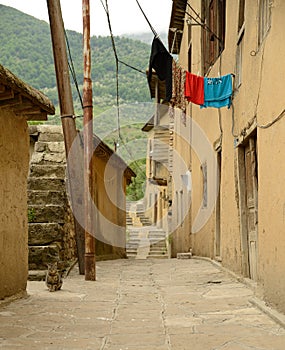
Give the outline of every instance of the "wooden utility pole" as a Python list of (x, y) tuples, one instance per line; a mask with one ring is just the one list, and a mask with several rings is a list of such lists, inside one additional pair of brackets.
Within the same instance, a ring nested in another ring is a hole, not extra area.
[[(60, 0), (47, 0), (50, 24), (52, 42), (57, 84), (60, 109), (67, 161), (68, 178), (70, 193), (72, 210), (82, 217), (83, 205), (82, 196), (83, 198), (82, 183), (83, 168), (82, 163), (82, 152), (76, 128), (74, 117), (74, 111), (72, 95), (70, 83), (68, 62), (67, 58), (65, 37), (63, 20), (61, 11)], [(84, 230), (77, 220), (75, 214), (74, 217), (78, 259), (79, 259), (79, 270), (80, 274), (84, 274)], [(68, 155), (72, 147), (72, 156)]]
[(93, 116), (92, 93), (91, 68), (90, 30), (90, 7), (89, 0), (82, 0), (83, 26), (83, 46), (84, 68), (83, 95), (84, 121), (84, 186), (85, 220), (85, 280), (96, 280), (95, 242), (95, 238), (92, 234), (93, 218), (92, 201), (91, 197), (92, 179), (92, 165), (93, 143)]

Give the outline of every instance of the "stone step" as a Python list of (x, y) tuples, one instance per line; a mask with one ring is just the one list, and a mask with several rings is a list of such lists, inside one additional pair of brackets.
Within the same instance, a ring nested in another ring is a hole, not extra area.
[(165, 232), (149, 232), (149, 235), (148, 235), (150, 239), (157, 239), (161, 240), (166, 238), (166, 236)]
[(166, 246), (162, 246), (164, 247), (150, 247), (150, 251), (153, 252), (165, 252), (166, 250)]
[(137, 250), (137, 249), (139, 245), (137, 244), (128, 244), (127, 242), (126, 247), (126, 249), (129, 250)]
[(160, 241), (156, 242), (150, 242), (150, 247), (157, 248), (167, 247), (166, 246), (166, 242), (164, 241)]
[(157, 237), (153, 236), (150, 236), (152, 237), (148, 237), (152, 244), (154, 244), (160, 242), (165, 242), (166, 237), (164, 236), (165, 237), (161, 236), (155, 236)]
[(127, 254), (128, 259), (135, 259), (137, 255), (138, 254), (131, 255), (133, 254)]
[(46, 272), (48, 271), (44, 270), (29, 270), (28, 280), (31, 281), (45, 281), (46, 276)]
[(126, 249), (126, 251), (127, 255), (132, 254), (137, 254), (137, 249)]
[(35, 143), (34, 153), (35, 152), (56, 153), (65, 153), (65, 146), (63, 141), (52, 141), (48, 140), (50, 141), (39, 141)]
[(66, 196), (65, 192), (55, 191), (44, 191), (28, 190), (28, 204), (33, 205), (37, 205), (41, 206), (48, 205), (64, 205), (66, 202)]
[(64, 165), (59, 164), (53, 165), (49, 165), (31, 164), (30, 168), (30, 172), (29, 176), (32, 177), (37, 177), (65, 179), (66, 177), (66, 166)]
[(29, 212), (31, 213), (32, 219), (30, 219), (30, 222), (37, 223), (62, 223), (62, 225), (65, 221), (65, 210), (64, 206), (54, 205), (39, 206), (33, 205), (34, 206), (30, 205), (28, 207)]
[(162, 229), (157, 228), (149, 230), (149, 235), (155, 235), (157, 234), (162, 235), (166, 235), (165, 231)]
[(162, 255), (158, 255), (159, 254), (155, 255), (149, 255), (148, 254), (147, 259), (151, 259), (149, 258), (154, 259), (168, 259), (168, 258), (167, 254)]
[(39, 136), (38, 140), (42, 142), (59, 142), (64, 141), (64, 137), (62, 131), (60, 130), (42, 130), (44, 131), (39, 130)]
[(62, 225), (55, 223), (29, 223), (28, 228), (28, 243), (30, 246), (43, 245), (49, 244), (54, 242), (57, 241), (62, 241), (63, 231)]
[(38, 178), (34, 178), (32, 177), (28, 179), (28, 190), (45, 191), (49, 190), (50, 191), (64, 191), (66, 190), (65, 181), (62, 179), (55, 179), (46, 177)]
[(139, 242), (139, 237), (137, 236), (130, 236), (127, 238), (127, 242), (131, 243), (135, 243)]
[(47, 165), (57, 165), (57, 164), (61, 165), (65, 165), (66, 163), (66, 157), (64, 152), (60, 153), (50, 153), (38, 152), (34, 152), (31, 158), (30, 164)]
[(160, 255), (166, 255), (166, 249), (164, 250), (159, 251), (161, 250), (151, 250), (149, 251), (149, 255), (153, 256)]
[(55, 244), (51, 244), (53, 245), (43, 246), (29, 246), (29, 270), (46, 270), (47, 268), (47, 264), (51, 262), (54, 262), (60, 260), (59, 253), (59, 247)]

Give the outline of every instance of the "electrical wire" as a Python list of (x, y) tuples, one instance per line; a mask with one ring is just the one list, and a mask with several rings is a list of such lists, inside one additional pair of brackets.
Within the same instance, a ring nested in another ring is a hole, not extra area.
[(106, 13), (107, 17), (108, 25), (110, 33), (111, 41), (116, 63), (116, 95), (117, 115), (117, 122), (118, 138), (121, 139), (120, 126), (120, 117), (119, 98), (119, 61), (116, 48), (114, 37), (112, 30), (111, 22), (110, 20), (110, 16), (108, 4), (108, 0), (105, 0), (105, 7), (102, 0), (100, 0)]
[(157, 33), (151, 24), (145, 13), (142, 8), (138, 0), (136, 0), (137, 4), (139, 7), (149, 26), (151, 30), (155, 36), (156, 37), (158, 37), (158, 34)]
[(69, 59), (68, 63), (69, 69), (71, 73), (74, 83), (76, 87), (77, 92), (79, 97), (82, 109), (83, 109), (83, 102), (81, 94), (79, 88), (76, 75), (75, 69), (73, 63), (73, 61), (70, 48), (68, 37), (66, 32), (64, 28), (64, 30), (65, 38), (68, 51)]
[(136, 71), (145, 75), (145, 72), (134, 67), (130, 65), (119, 59), (117, 52), (115, 41), (113, 33), (111, 24), (110, 15), (108, 4), (108, 0), (105, 0), (105, 4), (104, 5), (103, 0), (100, 0), (101, 3), (105, 11), (107, 18), (111, 41), (114, 54), (116, 63), (116, 95), (117, 115), (117, 119), (118, 137), (120, 140), (122, 139), (120, 129), (120, 115), (119, 94), (119, 63), (120, 63)]
[(118, 58), (118, 56), (115, 42), (110, 19), (110, 15), (108, 5), (108, 0), (105, 0), (105, 4), (104, 6), (103, 0), (100, 0), (103, 7), (106, 13), (107, 17), (110, 34), (112, 45), (113, 50), (116, 62), (116, 75), (117, 99), (116, 97), (117, 105), (117, 120), (118, 134), (118, 138), (126, 150), (132, 160), (132, 161), (136, 166), (138, 171), (142, 173), (144, 177), (146, 176), (135, 159), (132, 153), (125, 143), (121, 135), (120, 128), (120, 113), (119, 92), (119, 66), (118, 64), (119, 62), (131, 68), (144, 74), (146, 74), (145, 73), (125, 63)]
[(145, 75), (146, 73), (145, 72), (130, 65), (126, 63), (119, 59), (118, 60), (119, 62), (124, 65), (136, 71)]
[[(185, 12), (188, 16), (196, 22), (196, 23), (204, 28), (209, 32), (221, 43), (222, 43), (222, 41), (210, 28), (210, 27), (205, 24), (200, 16), (191, 5), (187, 2), (187, 4), (197, 17), (195, 18), (186, 11)], [(196, 20), (198, 19), (197, 18), (200, 20), (200, 22)]]
[(285, 113), (285, 109), (283, 109), (283, 111), (272, 121), (267, 124), (263, 125), (257, 124), (257, 127), (262, 129), (266, 129), (270, 127), (278, 121), (283, 117), (284, 117)]

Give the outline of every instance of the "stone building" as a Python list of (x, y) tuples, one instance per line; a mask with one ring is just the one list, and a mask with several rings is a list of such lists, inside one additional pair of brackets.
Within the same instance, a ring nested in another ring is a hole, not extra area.
[(1, 196), (0, 215), (0, 299), (13, 296), (13, 295), (25, 293), (28, 274), (28, 242), (27, 197), (27, 179), (29, 168), (29, 134), (27, 121), (32, 120), (46, 120), (48, 114), (54, 114), (55, 110), (51, 102), (40, 92), (34, 89), (19, 79), (7, 69), (0, 65), (0, 150), (1, 154), (0, 161), (0, 192)]

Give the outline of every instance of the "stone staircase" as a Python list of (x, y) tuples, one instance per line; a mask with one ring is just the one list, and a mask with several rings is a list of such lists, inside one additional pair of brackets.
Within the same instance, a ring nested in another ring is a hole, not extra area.
[(76, 256), (73, 219), (67, 198), (65, 179), (66, 163), (63, 136), (61, 127), (57, 126), (31, 126), (30, 131), (31, 145), (32, 151), (30, 163), (30, 171), (28, 181), (28, 200), (29, 234), (28, 242), (29, 248), (29, 280), (40, 280), (44, 279), (47, 267), (47, 263), (54, 261), (62, 261), (65, 265), (69, 261), (74, 260)]
[(148, 231), (148, 236), (150, 243), (150, 250), (148, 256), (148, 258), (168, 258), (168, 256), (166, 240), (167, 239), (165, 231), (161, 229), (159, 229), (155, 227), (155, 228)]
[[(144, 216), (143, 203), (137, 202), (139, 203), (127, 204), (127, 237), (126, 250), (128, 258), (137, 259), (160, 258), (168, 258), (167, 246), (166, 241), (166, 233), (162, 230), (151, 224), (150, 220)], [(128, 221), (128, 217), (130, 218)]]

